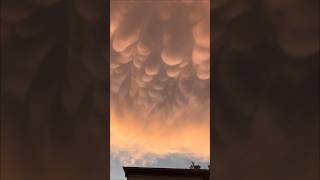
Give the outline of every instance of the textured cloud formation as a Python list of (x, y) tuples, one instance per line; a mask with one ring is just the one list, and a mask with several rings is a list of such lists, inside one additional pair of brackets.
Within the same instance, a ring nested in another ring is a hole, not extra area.
[[(164, 122), (159, 118), (155, 117), (149, 120), (135, 119), (137, 117), (133, 114), (126, 114), (123, 118), (119, 118), (114, 112), (111, 118), (111, 150), (113, 156), (119, 156), (121, 162), (125, 165), (136, 165), (143, 166), (155, 164), (156, 159), (162, 156), (172, 154), (184, 154), (201, 161), (208, 161), (210, 152), (209, 146), (210, 126), (208, 118), (210, 116), (208, 111), (204, 112), (198, 109), (198, 112), (194, 112), (187, 113), (190, 115), (188, 119), (179, 119), (182, 118), (186, 118), (188, 115), (178, 115), (170, 117), (170, 121)], [(127, 152), (126, 156), (123, 156), (123, 152)], [(200, 117), (204, 119), (198, 119), (197, 117)], [(205, 113), (204, 115), (199, 113)]]
[(152, 163), (155, 156), (159, 157), (170, 154), (186, 154), (197, 159), (208, 160), (210, 152), (209, 145), (210, 129), (209, 125), (210, 67), (210, 5), (208, 0), (204, 1), (111, 1), (110, 34), (111, 60), (110, 65), (111, 87), (111, 154), (116, 155), (123, 151), (128, 151), (128, 157), (121, 156), (123, 164), (133, 165), (142, 160), (146, 163)]

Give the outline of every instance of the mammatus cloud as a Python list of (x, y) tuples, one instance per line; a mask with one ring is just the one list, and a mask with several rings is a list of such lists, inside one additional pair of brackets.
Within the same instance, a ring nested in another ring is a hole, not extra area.
[[(210, 145), (210, 127), (209, 120), (205, 119), (197, 119), (196, 116), (204, 118), (209, 118), (209, 111), (204, 112), (202, 110), (198, 112), (192, 112), (196, 114), (191, 116), (187, 119), (179, 119), (180, 114), (171, 119), (165, 122), (158, 118), (146, 120), (140, 119), (136, 119), (135, 115), (129, 112), (125, 116), (121, 117), (117, 116), (115, 112), (111, 114), (111, 148), (112, 154), (116, 156), (119, 155), (121, 162), (125, 165), (148, 165), (152, 164), (160, 157), (172, 154), (183, 154), (201, 161), (208, 161), (210, 152), (209, 143)], [(125, 156), (121, 156), (124, 152), (128, 154)], [(186, 114), (181, 117), (186, 118)], [(206, 113), (201, 116), (200, 113)]]
[[(111, 4), (110, 33), (111, 60), (110, 65), (111, 87), (111, 150), (113, 155), (119, 154), (119, 157), (124, 164), (133, 165), (140, 161), (143, 165), (153, 163), (159, 157), (174, 154), (185, 154), (200, 160), (208, 160), (210, 152), (209, 98), (210, 94), (210, 10), (209, 0), (198, 1), (119, 1), (113, 0)], [(120, 156), (124, 150), (129, 156)]]

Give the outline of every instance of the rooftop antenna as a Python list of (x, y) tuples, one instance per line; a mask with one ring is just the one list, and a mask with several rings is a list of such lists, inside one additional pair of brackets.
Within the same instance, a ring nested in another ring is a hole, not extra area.
[(190, 167), (188, 168), (193, 169), (201, 169), (201, 166), (200, 165), (196, 165), (195, 162), (192, 161)]

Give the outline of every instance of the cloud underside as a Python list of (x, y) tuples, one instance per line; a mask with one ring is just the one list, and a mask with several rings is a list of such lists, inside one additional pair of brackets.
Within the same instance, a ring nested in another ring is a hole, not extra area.
[[(124, 165), (150, 165), (156, 162), (158, 158), (172, 154), (178, 154), (186, 156), (198, 161), (208, 161), (210, 152), (210, 139), (209, 111), (204, 112), (202, 109), (200, 112), (192, 112), (195, 114), (188, 116), (183, 116), (183, 120), (178, 117), (169, 121), (163, 121), (160, 119), (150, 119), (146, 120), (136, 119), (134, 115), (128, 113), (120, 118), (115, 113), (111, 113), (111, 153), (119, 158)], [(126, 156), (123, 156), (123, 152), (126, 152)]]
[(164, 1), (115, 1), (111, 1), (110, 34), (111, 40), (110, 44), (111, 50), (110, 54), (111, 98), (111, 154), (118, 158), (123, 165), (147, 165), (154, 164), (159, 158), (175, 154), (191, 157), (200, 161), (208, 161), (210, 152), (209, 146), (210, 142), (209, 116), (210, 78), (210, 31), (209, 26), (210, 22), (209, 1), (172, 1), (171, 3)]

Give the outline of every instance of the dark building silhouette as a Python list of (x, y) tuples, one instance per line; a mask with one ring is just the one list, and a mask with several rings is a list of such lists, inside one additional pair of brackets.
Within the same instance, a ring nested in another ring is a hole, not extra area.
[(149, 179), (156, 180), (209, 180), (209, 178), (210, 174), (208, 169), (183, 169), (163, 168), (152, 168), (132, 167), (123, 167), (127, 180), (151, 180)]

